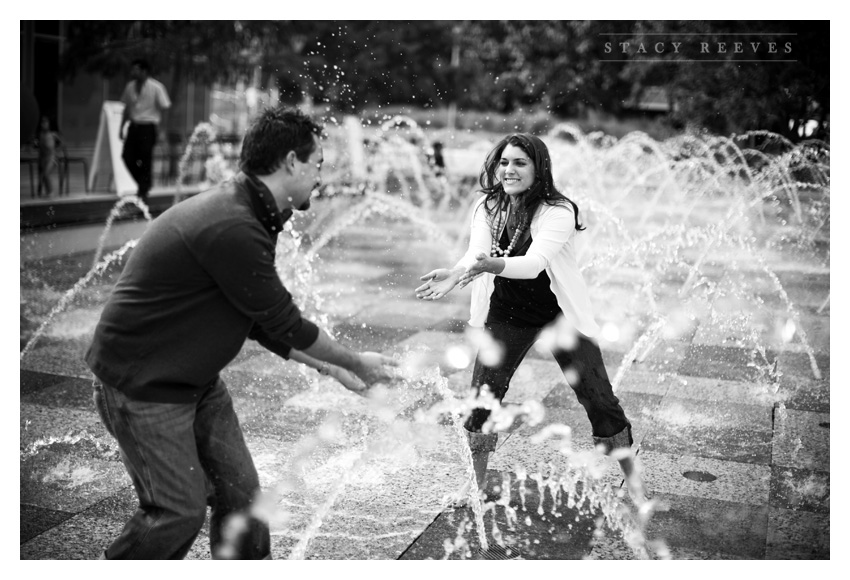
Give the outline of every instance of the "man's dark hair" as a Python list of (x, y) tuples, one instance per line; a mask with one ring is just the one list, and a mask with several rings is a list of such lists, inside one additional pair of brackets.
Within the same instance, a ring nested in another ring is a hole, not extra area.
[(150, 73), (151, 68), (150, 67), (150, 63), (145, 59), (141, 58), (137, 58), (131, 62), (131, 66), (137, 66), (146, 73)]
[(268, 175), (275, 172), (282, 164), (289, 151), (294, 151), (299, 161), (306, 162), (316, 147), (313, 136), (322, 137), (322, 128), (308, 116), (299, 110), (278, 107), (265, 109), (249, 128), (243, 140), (240, 158), (240, 168), (243, 172), (258, 175)]

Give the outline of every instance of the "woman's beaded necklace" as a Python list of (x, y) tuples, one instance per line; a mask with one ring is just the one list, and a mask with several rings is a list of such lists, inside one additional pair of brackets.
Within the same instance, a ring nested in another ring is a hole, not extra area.
[[(493, 220), (491, 232), (491, 251), (490, 256), (495, 258), (502, 257), (508, 257), (516, 246), (523, 233), (527, 227), (526, 220), (524, 216), (520, 219), (514, 234), (506, 249), (501, 249), (500, 244), (501, 231), (503, 227), (501, 220), (501, 211), (499, 218)], [(504, 224), (507, 225), (507, 216)]]

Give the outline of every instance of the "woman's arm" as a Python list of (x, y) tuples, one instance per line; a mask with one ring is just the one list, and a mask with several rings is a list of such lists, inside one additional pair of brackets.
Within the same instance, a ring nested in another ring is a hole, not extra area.
[(476, 263), (476, 255), (490, 251), (491, 235), (486, 218), (486, 212), (483, 206), (484, 195), (475, 203), (471, 225), (470, 243), (467, 251), (454, 267), (448, 269), (444, 268), (433, 270), (419, 279), (426, 282), (416, 289), (417, 298), (428, 300), (436, 300), (445, 296), (458, 285), (469, 266)]
[(487, 213), (484, 204), (485, 196), (482, 196), (476, 203), (471, 224), (471, 229), (470, 240), (467, 252), (464, 255), (457, 263), (454, 268), (462, 267), (465, 270), (475, 263), (477, 255), (482, 253), (489, 254), (491, 248), (492, 236), (489, 225), (487, 221)]
[(507, 278), (524, 279), (536, 278), (552, 261), (574, 234), (575, 228), (575, 222), (572, 209), (564, 205), (546, 207), (538, 213), (539, 228), (525, 256), (510, 257), (505, 259), (504, 269), (499, 275)]
[(480, 252), (460, 280), (461, 288), (482, 273), (487, 272), (507, 278), (522, 279), (533, 279), (550, 264), (552, 260), (568, 241), (573, 234), (575, 226), (572, 210), (565, 206), (551, 206), (538, 214), (539, 228), (526, 255), (503, 258), (491, 258), (484, 252)]

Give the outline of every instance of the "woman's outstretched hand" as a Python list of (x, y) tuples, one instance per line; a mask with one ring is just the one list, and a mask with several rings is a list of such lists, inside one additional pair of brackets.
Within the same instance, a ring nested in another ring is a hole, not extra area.
[(446, 295), (457, 285), (463, 271), (460, 267), (455, 269), (435, 269), (419, 279), (426, 282), (415, 290), (417, 298), (425, 300), (436, 300), (440, 299)]
[(483, 253), (479, 253), (476, 257), (476, 262), (469, 267), (459, 278), (459, 284), (461, 289), (484, 273), (488, 273), (499, 274), (504, 268), (504, 260), (497, 258), (492, 258)]

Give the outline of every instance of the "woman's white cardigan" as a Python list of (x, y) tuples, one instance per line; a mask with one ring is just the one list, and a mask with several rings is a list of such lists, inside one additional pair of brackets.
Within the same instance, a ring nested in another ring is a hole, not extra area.
[[(557, 205), (541, 204), (532, 219), (530, 229), (533, 240), (525, 256), (503, 258), (506, 266), (500, 276), (517, 279), (534, 279), (544, 268), (551, 282), (551, 288), (566, 319), (581, 333), (590, 338), (596, 338), (600, 329), (594, 319), (588, 292), (575, 258), (574, 240), (576, 231), (574, 213), (571, 204)], [(475, 204), (472, 218), (470, 242), (467, 252), (456, 265), (468, 268), (476, 262), (475, 256), (481, 253), (490, 255), (492, 236), (483, 205), (484, 195)], [(473, 280), (469, 325), (476, 327), (483, 326), (489, 310), (490, 298), (494, 288), (494, 275), (486, 273)], [(505, 216), (501, 216), (500, 224), (506, 222)]]

